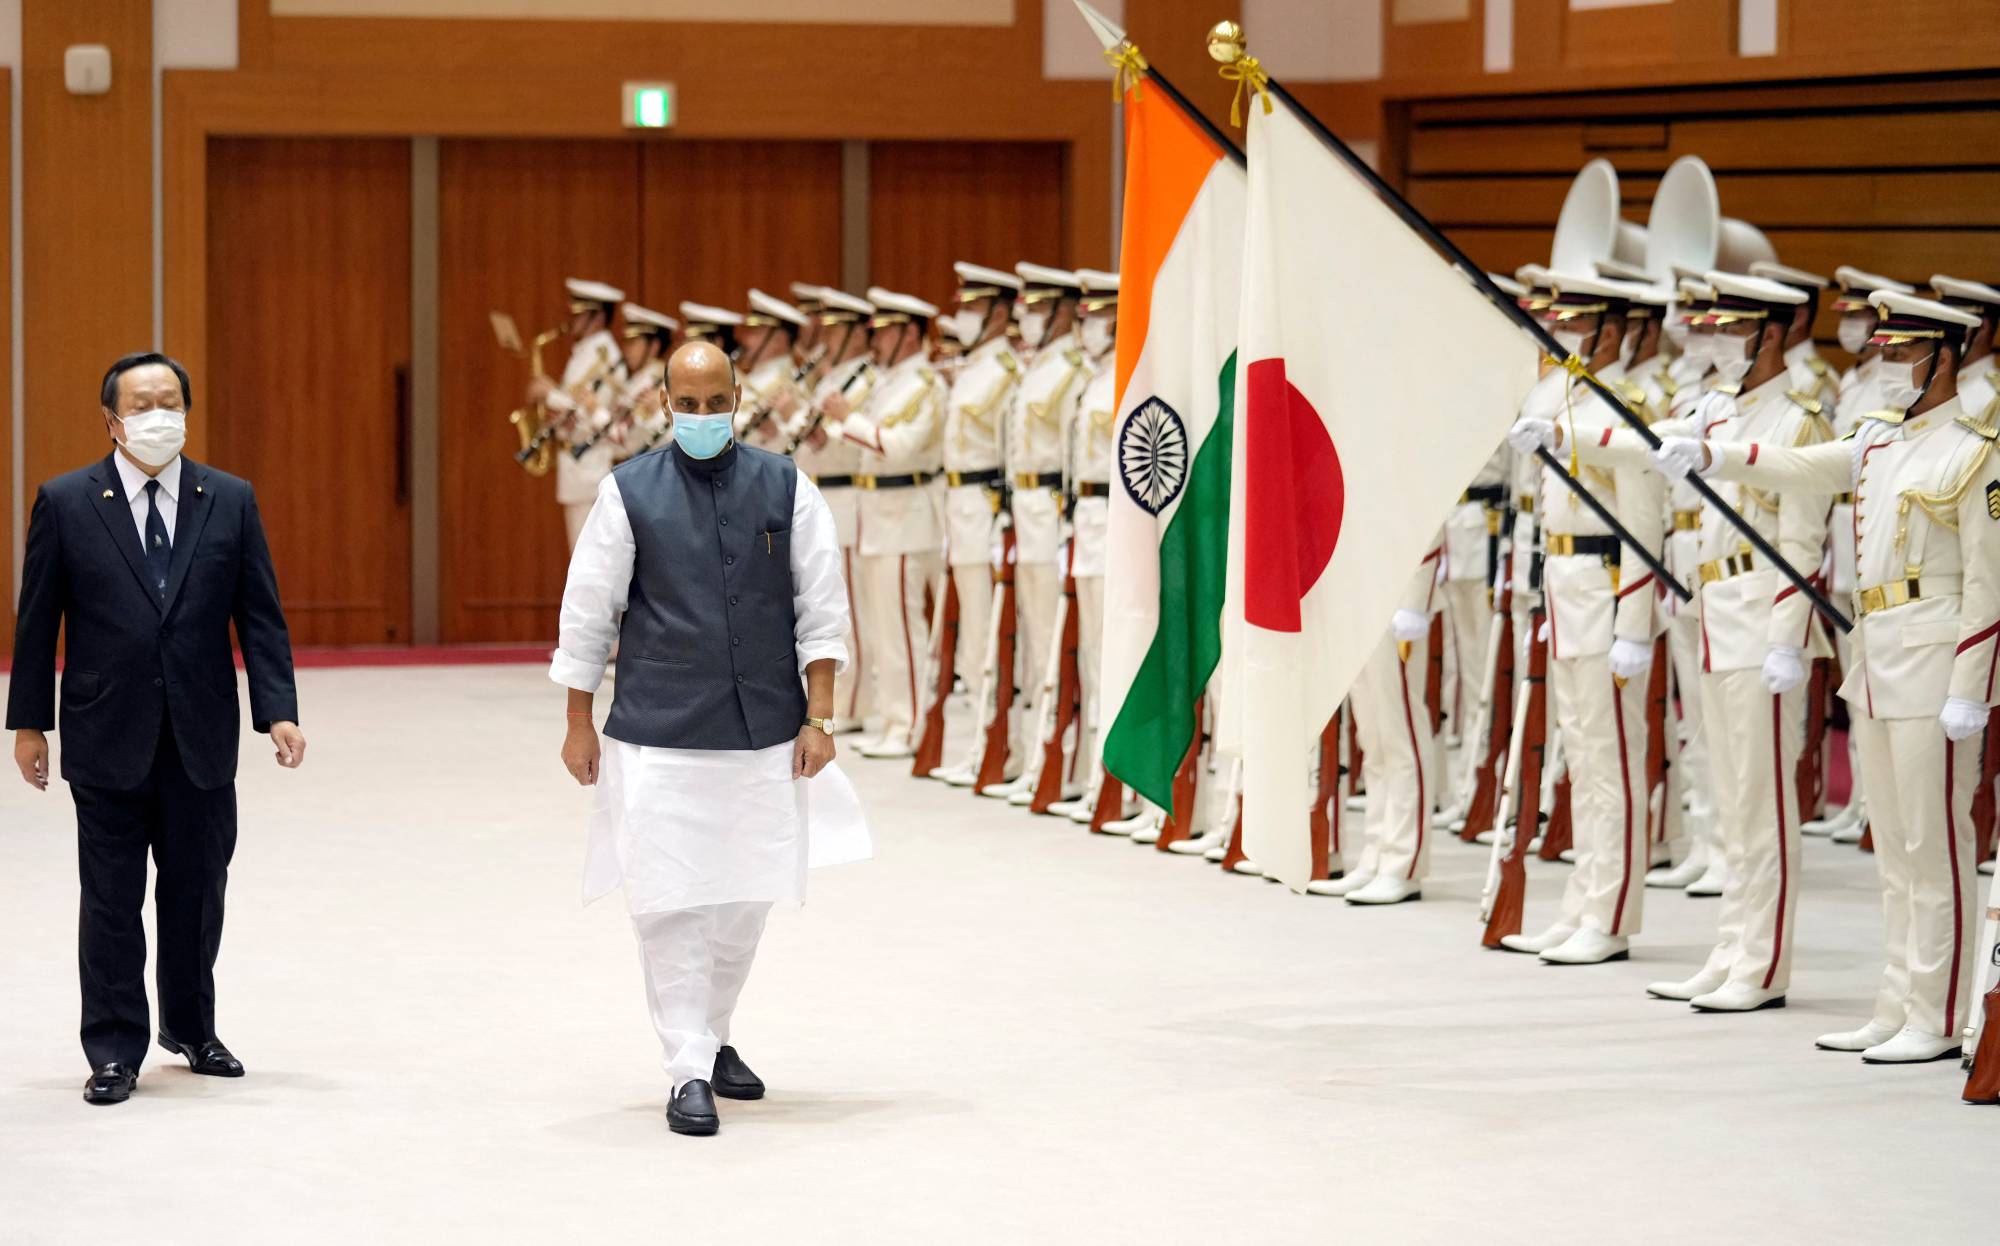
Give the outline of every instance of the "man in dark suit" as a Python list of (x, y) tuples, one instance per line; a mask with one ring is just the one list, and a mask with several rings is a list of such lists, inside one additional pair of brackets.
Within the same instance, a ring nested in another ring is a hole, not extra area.
[(146, 1051), (149, 1022), (142, 913), (149, 846), (156, 865), (158, 1042), (201, 1074), (236, 1078), (244, 1069), (215, 1035), (213, 967), (219, 950), (227, 869), (237, 836), (234, 781), (239, 745), (239, 713), (229, 628), (233, 620), (248, 676), (253, 725), (272, 737), (280, 766), (299, 766), (306, 744), (298, 728), (290, 642), (254, 494), (248, 483), (181, 456), (191, 387), (179, 363), (145, 352), (119, 359), (104, 376), (100, 404), (114, 450), (105, 460), (46, 482), (36, 496), (27, 537), (6, 726), (16, 732), (15, 758), (26, 782), (45, 791), (50, 777), (47, 732), (56, 726), (58, 632), (67, 629), (61, 693), (62, 776), (71, 786), (77, 812), (81, 893), (79, 936), (83, 1047), (94, 1070), (83, 1097), (95, 1105), (128, 1099)]

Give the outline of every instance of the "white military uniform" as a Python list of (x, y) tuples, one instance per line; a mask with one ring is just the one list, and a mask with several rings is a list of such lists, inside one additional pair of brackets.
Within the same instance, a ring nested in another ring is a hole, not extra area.
[(1060, 811), (1078, 821), (1089, 822), (1094, 814), (1095, 800), (1102, 778), (1100, 748), (1102, 732), (1100, 690), (1112, 443), (1116, 406), (1116, 359), (1114, 350), (1100, 360), (1077, 405), (1069, 430), (1069, 458), (1075, 502), (1071, 538), (1078, 618), (1078, 665), (1082, 712), (1072, 773), (1084, 779), (1083, 796)]
[[(623, 363), (618, 341), (608, 329), (600, 329), (577, 341), (561, 375), (558, 393), (552, 393), (548, 404), (552, 410), (578, 411), (578, 443), (614, 419), (609, 396), (618, 392), (623, 382)], [(562, 446), (555, 454), (557, 502), (563, 507), (567, 535), (572, 550), (597, 496), (598, 487), (614, 466), (616, 453), (608, 437), (600, 440), (579, 459)]]
[[(650, 1009), (674, 1086), (711, 1078), (716, 1052), (728, 1041), (730, 1022), (772, 902), (803, 900), (807, 866), (866, 857), (865, 832), (851, 822), (836, 843), (833, 825), (808, 816), (809, 803), (845, 787), (835, 770), (809, 783), (794, 782), (792, 742), (757, 750), (699, 750), (639, 746), (607, 737), (592, 804), (584, 889), (586, 903), (621, 887), (638, 938)], [(606, 478), (571, 561), (561, 612), (560, 642), (551, 664), (551, 679), (570, 688), (594, 692), (601, 683), (634, 573), (637, 548), (617, 479)], [(799, 666), (827, 658), (844, 664), (845, 595), (831, 516), (810, 482), (800, 479), (795, 489), (790, 550)]]
[[(1348, 696), (1363, 754), (1363, 780), (1368, 797), (1363, 846), (1358, 863), (1328, 894), (1342, 894), (1359, 903), (1378, 892), (1387, 900), (1414, 898), (1428, 868), (1430, 807), (1435, 803), (1436, 748), (1427, 705), (1430, 639), (1428, 631), (1408, 643), (1407, 655), (1393, 633), (1387, 634), (1367, 660)], [(1444, 546), (1441, 540), (1427, 552), (1404, 589), (1398, 610), (1430, 618), (1438, 610), (1437, 573)]]
[[(864, 600), (865, 588), (858, 565), (859, 500), (854, 480), (860, 469), (862, 450), (854, 441), (827, 436), (818, 447), (801, 440), (794, 457), (803, 472), (815, 481), (833, 514), (842, 549), (844, 573), (849, 587), (851, 612), (855, 621), (848, 668), (836, 690), (836, 720), (877, 731), (873, 682), (869, 673), (869, 648), (865, 631), (871, 608)], [(851, 385), (850, 396), (861, 394), (874, 367), (866, 355), (832, 366), (810, 400), (784, 428), (787, 443), (803, 436), (812, 423), (814, 408)]]
[[(1870, 419), (1851, 440), (1798, 449), (1745, 440), (1717, 445), (1712, 476), (1770, 489), (1818, 495), (1853, 487), (1859, 581), (1853, 664), (1840, 691), (1852, 708), (1885, 895), (1886, 965), (1871, 1024), (1851, 1034), (1824, 1036), (1820, 1044), (1890, 1062), (1933, 1056), (1955, 1044), (1973, 974), (1967, 960), (1976, 913), (1970, 804), (1979, 769), (1979, 739), (1949, 740), (1939, 723), (1949, 699), (1985, 708), (1994, 704), (2000, 661), (2000, 459), (1993, 454), (1994, 428), (1969, 420), (1956, 397), (1900, 424)], [(1876, 305), (1920, 309), (1936, 323), (1958, 324), (1940, 304), (1880, 293)]]
[(874, 703), (883, 720), (883, 735), (873, 743), (906, 755), (914, 746), (914, 731), (921, 709), (918, 681), (930, 623), (924, 609), (926, 591), (936, 570), (940, 540), (937, 516), (928, 482), (937, 470), (944, 390), (921, 352), (891, 367), (869, 391), (863, 403), (843, 422), (840, 435), (859, 448), (857, 535), (863, 600), (871, 604), (863, 644), (870, 653)]
[[(1493, 559), (1498, 527), (1505, 514), (1512, 472), (1512, 453), (1503, 443), (1488, 460), (1444, 522), (1443, 583), (1439, 586), (1447, 646), (1446, 685), (1440, 699), (1450, 725), (1446, 735), (1458, 738), (1462, 749), (1478, 749), (1479, 743), (1466, 735), (1482, 690), (1492, 614)], [(1442, 790), (1466, 771), (1455, 761), (1441, 768), (1438, 802), (1454, 806), (1469, 798), (1469, 793)]]

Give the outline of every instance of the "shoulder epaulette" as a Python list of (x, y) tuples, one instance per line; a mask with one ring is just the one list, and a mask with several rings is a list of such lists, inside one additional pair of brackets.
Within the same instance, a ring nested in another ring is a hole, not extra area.
[(1631, 380), (1624, 380), (1617, 383), (1617, 387), (1628, 405), (1636, 411), (1641, 410), (1646, 406), (1646, 395), (1643, 386)]
[(2000, 439), (2000, 429), (1992, 425), (1984, 424), (1969, 416), (1960, 416), (1954, 422), (1983, 440), (1993, 442)]
[(1829, 366), (1823, 359), (1816, 355), (1807, 357), (1807, 364), (1810, 370), (1816, 375), (1823, 378), (1829, 375), (1831, 370)]
[(940, 382), (940, 376), (932, 369), (926, 366), (919, 368), (919, 376), (928, 384), (936, 384)]
[(1086, 363), (1086, 357), (1080, 349), (1071, 348), (1065, 351), (1063, 357), (1074, 368), (1083, 368)]
[(1818, 418), (1824, 416), (1824, 406), (1820, 400), (1799, 390), (1787, 390), (1787, 397), (1795, 404), (1812, 416)]
[(1003, 350), (997, 356), (1000, 365), (1011, 374), (1019, 374), (1019, 362), (1011, 352)]

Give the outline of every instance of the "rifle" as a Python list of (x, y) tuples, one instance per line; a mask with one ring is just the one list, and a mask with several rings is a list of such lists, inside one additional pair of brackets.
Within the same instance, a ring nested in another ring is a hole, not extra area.
[[(782, 452), (786, 457), (793, 457), (812, 435), (817, 432), (824, 423), (825, 413), (823, 406), (815, 404), (811, 418), (803, 425), (798, 433), (790, 439)], [(863, 357), (859, 366), (841, 384), (839, 392), (844, 397), (864, 378), (872, 378), (876, 370), (872, 362)]]
[(1669, 763), (1667, 745), (1670, 660), (1664, 631), (1655, 641), (1647, 693), (1648, 740), (1645, 761), (1645, 779), (1648, 796), (1648, 834), (1646, 842), (1650, 845), (1664, 843), (1666, 838), (1668, 777)]
[(1010, 525), (1004, 531), (1000, 565), (994, 576), (995, 592), (982, 680), (981, 706), (984, 713), (984, 744), (973, 787), (976, 792), (1004, 781), (1010, 746), (1010, 716), (1014, 695), (1017, 621), (1014, 594), (1014, 567), (1015, 535)]
[(1101, 832), (1107, 824), (1124, 819), (1124, 785), (1106, 769), (1102, 776), (1089, 828), (1093, 832)]
[(1191, 837), (1198, 789), (1198, 765), (1203, 743), (1203, 713), (1206, 696), (1197, 699), (1194, 709), (1194, 727), (1188, 748), (1172, 784), (1172, 805), (1163, 823), (1156, 847), (1165, 852), (1172, 843)]
[[(1427, 642), (1425, 706), (1431, 732), (1435, 738), (1441, 735), (1444, 719), (1442, 700), (1444, 668), (1444, 623), (1442, 614), (1433, 614)], [(1429, 810), (1423, 810), (1420, 816), (1428, 818)]]
[(1539, 603), (1529, 617), (1530, 648), (1524, 690), (1516, 705), (1504, 783), (1493, 826), (1493, 842), (1486, 885), (1482, 895), (1481, 914), (1486, 923), (1481, 945), (1490, 948), (1500, 947), (1503, 936), (1521, 933), (1525, 902), (1527, 850), (1540, 816), (1541, 784), (1547, 721), (1546, 690), (1548, 651), (1540, 632), (1545, 610)]
[(1073, 542), (1053, 630), (1055, 642), (1045, 669), (1038, 713), (1038, 737), (1042, 746), (1039, 771), (1029, 808), (1032, 813), (1044, 814), (1062, 797), (1065, 784), (1063, 739), (1074, 724), (1080, 737), (1082, 732), (1078, 659), (1080, 625), (1075, 608), (1074, 546)]
[(1824, 814), (1825, 750), (1830, 702), (1832, 660), (1825, 658), (1811, 659), (1810, 672), (1805, 689), (1805, 737), (1795, 776), (1800, 820), (1816, 819)]
[(947, 703), (955, 681), (955, 660), (960, 624), (955, 582), (948, 569), (944, 573), (942, 591), (936, 594), (924, 685), (932, 690), (931, 698), (924, 714), (912, 767), (912, 777), (925, 777), (942, 764), (945, 739), (945, 716)]
[(1975, 990), (1980, 993), (1983, 1020), (1968, 1019), (1964, 1045), (1965, 1061), (1970, 1072), (1962, 1097), (1967, 1103), (2000, 1104), (2000, 1041), (1981, 1045), (1979, 1041), (1983, 1035), (2000, 1033), (2000, 873), (1996, 875), (1990, 890), (1978, 947), (1982, 950)]
[(2000, 711), (1995, 711), (1989, 718), (1988, 726), (1983, 736), (1980, 777), (1972, 805), (1972, 817), (1975, 829), (1975, 863), (1982, 863), (1993, 858), (1995, 848), (1996, 816), (1995, 778), (2000, 776)]
[[(1572, 785), (1565, 761), (1554, 786), (1548, 822), (1543, 834), (1538, 858), (1545, 861), (1559, 861), (1563, 853), (1574, 848), (1573, 831)], [(1560, 737), (1556, 745), (1556, 754), (1560, 759), (1562, 746)]]
[(1509, 739), (1497, 728), (1512, 719), (1515, 672), (1515, 641), (1513, 635), (1511, 574), (1512, 554), (1510, 543), (1503, 558), (1497, 561), (1500, 589), (1495, 595), (1484, 669), (1487, 676), (1481, 691), (1475, 730), (1463, 739), (1467, 763), (1473, 767), (1472, 794), (1459, 835), (1463, 842), (1474, 842), (1480, 830), (1491, 826), (1508, 755)]
[(1329, 878), (1333, 841), (1333, 826), (1338, 817), (1337, 808), (1340, 768), (1338, 759), (1340, 710), (1337, 706), (1319, 738), (1316, 767), (1314, 803), (1309, 821), (1311, 852), (1311, 880), (1323, 880)]

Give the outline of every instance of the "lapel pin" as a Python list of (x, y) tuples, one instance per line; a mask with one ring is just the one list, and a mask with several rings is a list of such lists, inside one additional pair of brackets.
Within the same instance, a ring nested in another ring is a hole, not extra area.
[(203, 489), (201, 485), (197, 485), (194, 491), (197, 495), (203, 494)]
[(114, 498), (115, 494), (113, 490), (107, 489), (103, 492), (103, 498), (108, 500)]

